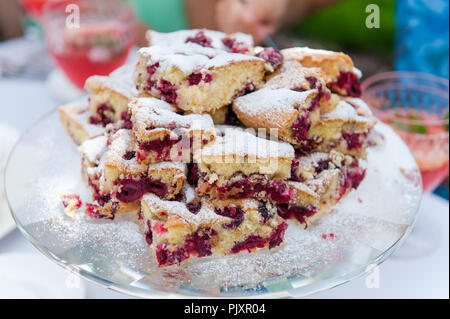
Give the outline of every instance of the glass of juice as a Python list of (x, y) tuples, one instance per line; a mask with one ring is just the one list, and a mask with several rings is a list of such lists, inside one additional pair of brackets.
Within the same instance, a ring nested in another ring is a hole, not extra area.
[(117, 0), (50, 0), (44, 5), (42, 19), (48, 50), (56, 63), (76, 87), (83, 88), (85, 80), (92, 75), (107, 75), (117, 68), (124, 64), (131, 48), (135, 42), (135, 21), (132, 7), (123, 1)]
[(448, 176), (449, 170), (449, 80), (424, 73), (399, 71), (393, 72), (380, 73), (365, 80), (362, 85), (363, 91), (363, 98), (371, 107), (374, 113), (381, 121), (390, 125), (407, 144), (416, 160), (421, 172), (424, 192), (432, 191)]

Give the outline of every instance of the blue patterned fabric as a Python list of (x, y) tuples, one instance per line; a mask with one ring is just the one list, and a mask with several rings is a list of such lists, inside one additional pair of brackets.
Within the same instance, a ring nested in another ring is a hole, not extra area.
[(417, 71), (431, 73), (442, 77), (449, 78), (449, 0), (397, 0), (395, 9), (396, 37), (395, 45), (396, 52), (395, 69), (400, 70)]

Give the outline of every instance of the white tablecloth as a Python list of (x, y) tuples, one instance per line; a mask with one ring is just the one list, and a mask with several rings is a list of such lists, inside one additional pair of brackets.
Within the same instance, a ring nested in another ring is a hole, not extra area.
[[(420, 216), (413, 234), (396, 253), (372, 274), (352, 281), (334, 289), (311, 296), (311, 298), (449, 298), (449, 202), (434, 195), (426, 195), (423, 201)], [(2, 97), (0, 117), (0, 123), (7, 123), (21, 131), (27, 128), (41, 116), (56, 107), (60, 103), (51, 97), (44, 83), (40, 82), (21, 80), (0, 80), (0, 93)], [(0, 254), (14, 252), (27, 252), (35, 254), (40, 253), (16, 230), (0, 240)], [(127, 296), (105, 289), (94, 284), (83, 280), (87, 287), (87, 298), (126, 298)], [(48, 260), (50, 268), (52, 262)]]

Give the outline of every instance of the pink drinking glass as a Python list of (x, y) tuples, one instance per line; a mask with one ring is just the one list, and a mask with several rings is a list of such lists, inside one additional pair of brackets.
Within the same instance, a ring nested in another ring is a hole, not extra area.
[(362, 84), (363, 94), (362, 98), (368, 103), (377, 117), (382, 121), (390, 125), (408, 145), (421, 171), (424, 192), (429, 192), (433, 190), (448, 176), (449, 168), (449, 80), (425, 73), (399, 71), (381, 73), (368, 78)]

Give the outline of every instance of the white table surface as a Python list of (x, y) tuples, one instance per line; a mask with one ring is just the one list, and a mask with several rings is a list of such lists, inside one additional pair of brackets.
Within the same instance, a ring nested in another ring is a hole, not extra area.
[[(420, 215), (413, 233), (398, 251), (372, 274), (352, 281), (339, 287), (309, 297), (312, 298), (449, 298), (449, 202), (434, 195), (426, 195), (423, 200)], [(60, 102), (53, 98), (46, 87), (45, 83), (26, 80), (10, 80), (0, 79), (0, 93), (2, 97), (0, 117), (0, 123), (7, 123), (22, 132), (44, 114), (58, 106)], [(0, 240), (0, 254), (16, 252), (40, 253), (16, 230)], [(129, 298), (129, 297), (101, 287), (84, 280), (88, 298)], [(50, 268), (53, 261), (48, 260)]]

